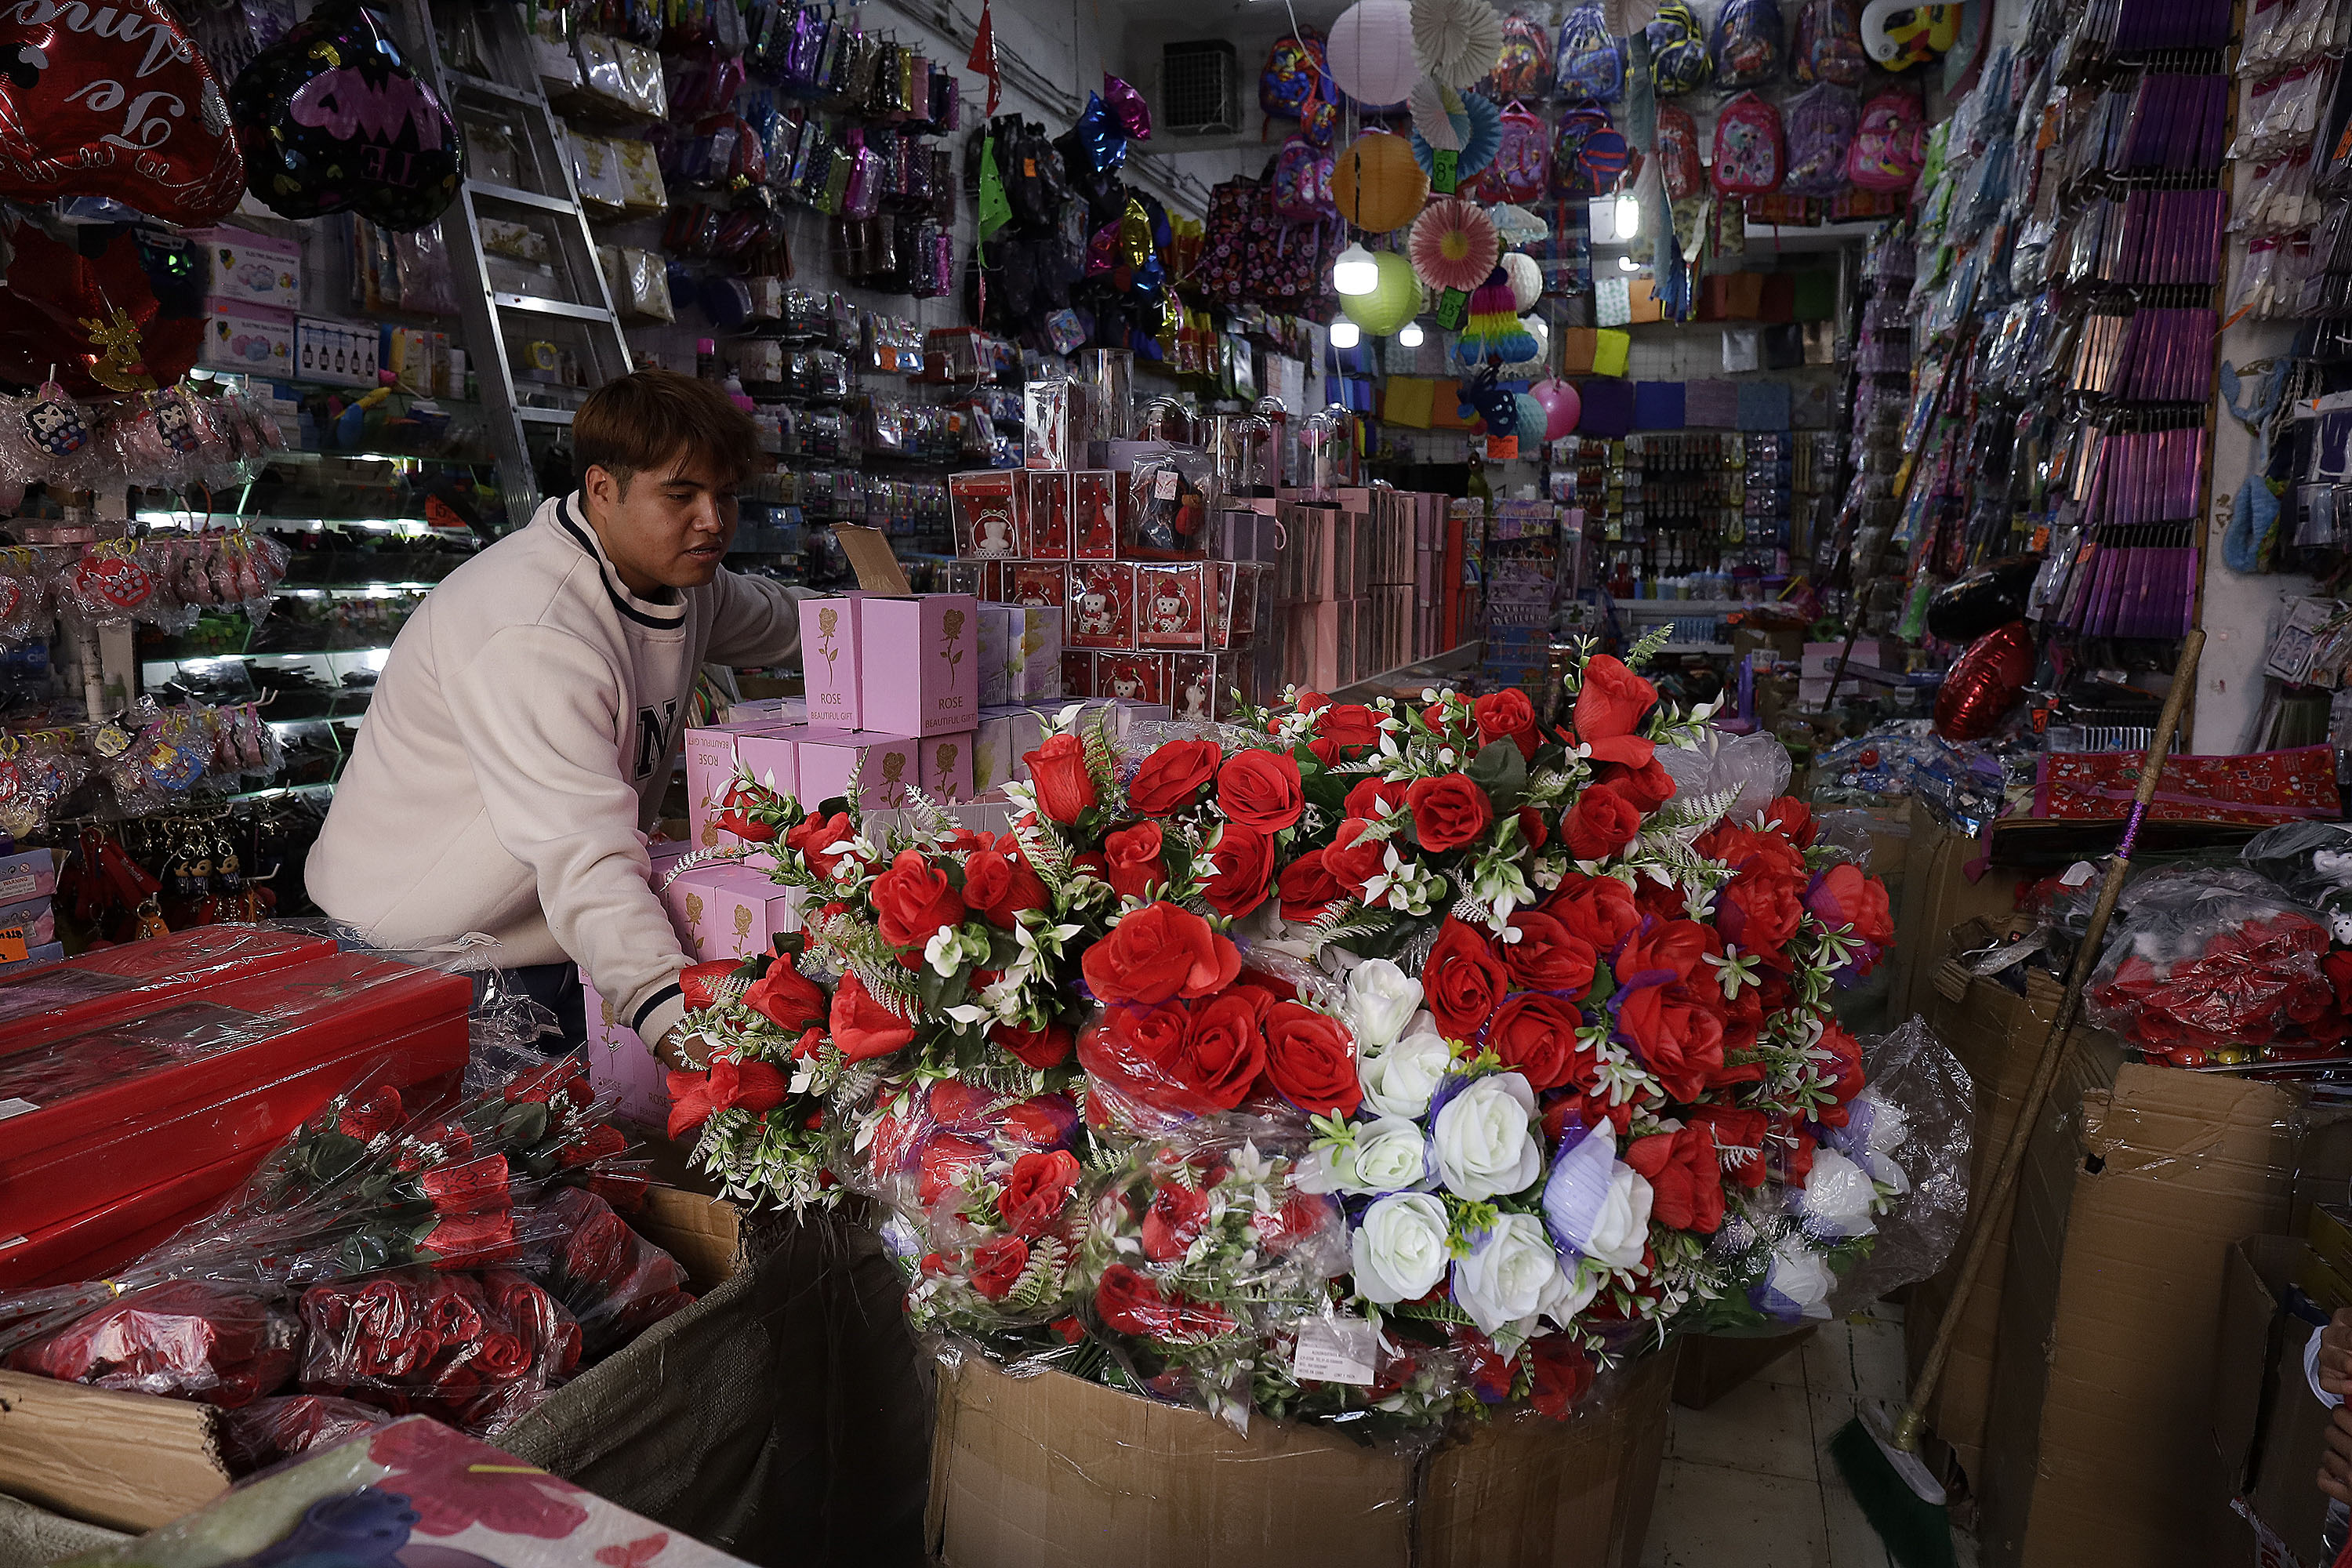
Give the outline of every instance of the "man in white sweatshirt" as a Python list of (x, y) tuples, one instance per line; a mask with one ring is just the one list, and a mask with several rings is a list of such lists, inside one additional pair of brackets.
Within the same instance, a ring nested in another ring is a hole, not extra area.
[(692, 682), (699, 664), (768, 665), (797, 655), (796, 605), (782, 586), (722, 567), (737, 525), (737, 488), (758, 457), (753, 424), (713, 384), (657, 369), (625, 375), (593, 393), (572, 425), (580, 489), (542, 503), (528, 526), (487, 548), (438, 585), (397, 635), (306, 874), (310, 895), (330, 914), (388, 946), (482, 931), (499, 940), (498, 958), (580, 1038), (578, 971), (658, 1054), (683, 1014), (677, 973), (689, 964), (650, 885), (644, 836), (669, 780)]

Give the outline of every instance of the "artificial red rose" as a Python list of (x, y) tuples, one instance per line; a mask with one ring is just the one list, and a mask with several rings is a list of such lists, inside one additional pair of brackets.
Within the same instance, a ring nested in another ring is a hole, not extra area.
[(1515, 984), (1532, 991), (1560, 993), (1580, 997), (1593, 981), (1597, 956), (1592, 945), (1571, 932), (1559, 919), (1538, 910), (1515, 912), (1509, 923), (1517, 938), (1508, 937), (1498, 944), (1502, 960)]
[(1542, 742), (1530, 700), (1523, 689), (1511, 688), (1473, 700), (1473, 713), (1480, 747), (1507, 739), (1514, 742), (1525, 759), (1532, 759)]
[(1653, 760), (1654, 745), (1634, 732), (1658, 698), (1654, 688), (1613, 656), (1598, 655), (1586, 661), (1573, 710), (1575, 736), (1596, 762), (1620, 763), (1637, 768)]
[(1380, 733), (1377, 717), (1370, 708), (1360, 704), (1338, 704), (1326, 707), (1316, 718), (1314, 736), (1309, 742), (1309, 752), (1328, 766), (1357, 759), (1379, 742)]
[(1046, 1093), (1025, 1098), (1004, 1109), (995, 1132), (1001, 1144), (1043, 1148), (1066, 1146), (1075, 1134), (1078, 1120), (1076, 1102), (1068, 1094)]
[(1768, 1144), (1767, 1163), (1769, 1176), (1788, 1186), (1802, 1187), (1810, 1176), (1818, 1142), (1797, 1117), (1774, 1117)]
[(1158, 1102), (1196, 1114), (1235, 1108), (1248, 1094), (1267, 1062), (1267, 1044), (1262, 1029), (1264, 1011), (1255, 987), (1236, 987), (1197, 1005), (1192, 1011), (1189, 1029), (1171, 1055), (1162, 1059), (1162, 1070), (1175, 1083), (1175, 1092), (1160, 1098)]
[(1276, 1257), (1290, 1252), (1303, 1240), (1327, 1228), (1339, 1217), (1335, 1201), (1329, 1197), (1292, 1191), (1273, 1214), (1262, 1214), (1253, 1223), (1259, 1245)]
[(1202, 896), (1221, 915), (1236, 920), (1258, 907), (1267, 896), (1273, 874), (1275, 856), (1274, 841), (1265, 834), (1236, 822), (1227, 822), (1209, 851), (1216, 870), (1203, 881)]
[(1139, 1338), (1211, 1338), (1231, 1331), (1234, 1321), (1223, 1309), (1210, 1303), (1194, 1303), (1179, 1295), (1163, 1295), (1152, 1278), (1125, 1264), (1113, 1264), (1104, 1271), (1096, 1289), (1095, 1308), (1105, 1325), (1116, 1332)]
[(1327, 868), (1325, 851), (1318, 849), (1308, 852), (1281, 869), (1277, 881), (1282, 919), (1297, 923), (1310, 923), (1348, 895), (1348, 891)]
[(1035, 1237), (1055, 1226), (1081, 1173), (1076, 1158), (1065, 1149), (1034, 1150), (1021, 1156), (1005, 1176), (998, 1195), (998, 1211), (1006, 1225), (1018, 1235)]
[(1003, 1023), (992, 1025), (988, 1037), (1014, 1058), (1034, 1068), (1045, 1069), (1060, 1066), (1070, 1056), (1073, 1041), (1071, 1029), (1061, 1022), (1049, 1020), (1044, 1026), (1032, 1030)]
[(1161, 830), (1157, 822), (1146, 821), (1108, 835), (1103, 843), (1108, 882), (1120, 897), (1148, 898), (1152, 889), (1167, 883), (1167, 873), (1162, 860), (1163, 840)]
[(1321, 866), (1333, 881), (1348, 892), (1360, 895), (1368, 882), (1384, 872), (1390, 839), (1365, 837), (1373, 825), (1361, 819), (1349, 818), (1336, 829), (1331, 844), (1321, 852)]
[(1826, 1024), (1818, 1045), (1829, 1053), (1838, 1068), (1831, 1088), (1837, 1105), (1825, 1109), (1815, 1118), (1827, 1125), (1843, 1125), (1843, 1108), (1865, 1087), (1860, 1043), (1844, 1028), (1835, 1024)]
[(1569, 1089), (1548, 1096), (1543, 1103), (1540, 1121), (1550, 1146), (1556, 1148), (1566, 1141), (1569, 1128), (1591, 1129), (1606, 1123), (1612, 1126), (1617, 1136), (1622, 1138), (1628, 1131), (1635, 1106), (1632, 1099), (1614, 1102), (1604, 1089)]
[(1021, 912), (1047, 908), (1051, 895), (1015, 847), (1007, 847), (1002, 841), (996, 848), (976, 849), (966, 858), (963, 900), (990, 924), (1003, 930), (1013, 930)]
[(1406, 793), (1415, 837), (1423, 850), (1433, 854), (1445, 852), (1472, 843), (1484, 834), (1493, 820), (1493, 804), (1484, 789), (1462, 773), (1450, 773), (1439, 777), (1414, 780)]
[(1432, 736), (1443, 740), (1467, 740), (1475, 731), (1475, 722), (1467, 699), (1443, 698), (1423, 710), (1421, 717)]
[(1532, 1376), (1530, 1404), (1538, 1414), (1549, 1419), (1565, 1420), (1593, 1383), (1593, 1364), (1574, 1335), (1563, 1332), (1543, 1335), (1529, 1342), (1527, 1348)]
[(2319, 961), (2320, 969), (2334, 989), (2338, 1011), (2352, 1013), (2352, 951), (2338, 949), (2325, 954)]
[(1179, 1182), (1158, 1183), (1140, 1228), (1144, 1256), (1152, 1262), (1168, 1263), (1182, 1258), (1197, 1238), (1209, 1215), (1210, 1202), (1205, 1193)]
[(1329, 1116), (1353, 1113), (1363, 1099), (1352, 1040), (1339, 1021), (1295, 1002), (1279, 1002), (1273, 1006), (1266, 1026), (1266, 1076), (1277, 1091), (1288, 1101), (1311, 1114)]
[(940, 1201), (949, 1192), (961, 1186), (968, 1174), (983, 1169), (990, 1159), (989, 1144), (980, 1139), (960, 1134), (941, 1132), (926, 1139), (918, 1156), (919, 1183), (918, 1200), (926, 1209)]
[(835, 813), (830, 817), (814, 814), (784, 834), (784, 844), (787, 850), (800, 854), (812, 873), (824, 881), (832, 881), (845, 854), (829, 852), (833, 846), (847, 844), (857, 837), (847, 813)]
[(1218, 803), (1228, 818), (1271, 835), (1297, 823), (1304, 810), (1303, 784), (1296, 760), (1285, 753), (1247, 750), (1226, 760), (1218, 775)]
[(1359, 781), (1346, 795), (1342, 811), (1344, 816), (1377, 821), (1391, 810), (1407, 805), (1407, 784), (1402, 782), (1368, 777)]
[(922, 948), (939, 930), (960, 923), (966, 910), (962, 900), (944, 871), (930, 865), (919, 850), (906, 849), (895, 857), (889, 868), (877, 877), (870, 891), (881, 934), (895, 949)]
[(1571, 857), (1578, 861), (1599, 861), (1616, 855), (1642, 831), (1642, 810), (1619, 792), (1603, 784), (1586, 788), (1561, 823), (1561, 837)]
[(1572, 933), (1591, 944), (1598, 954), (1608, 955), (1639, 926), (1641, 916), (1633, 889), (1612, 877), (1591, 877), (1570, 870), (1541, 909), (1558, 920)]
[(1583, 1019), (1575, 1006), (1541, 993), (1525, 992), (1508, 998), (1495, 1014), (1485, 1042), (1507, 1067), (1521, 1073), (1538, 1091), (1570, 1085), (1588, 1089), (1594, 1084), (1597, 1064), (1590, 1052), (1581, 1049), (1576, 1033)]
[(1764, 819), (1773, 829), (1799, 847), (1810, 847), (1815, 838), (1816, 824), (1809, 805), (1792, 796), (1783, 795), (1775, 798), (1764, 811)]
[(1725, 1211), (1722, 1180), (1710, 1133), (1703, 1129), (1685, 1127), (1671, 1132), (1663, 1132), (1633, 1140), (1625, 1149), (1622, 1160), (1649, 1182), (1653, 1192), (1652, 1218), (1672, 1229), (1710, 1235), (1720, 1227)]
[(1127, 790), (1129, 809), (1147, 816), (1163, 816), (1193, 805), (1214, 778), (1223, 755), (1215, 741), (1188, 740), (1164, 743), (1143, 761)]
[(989, 1300), (1001, 1300), (1012, 1291), (1028, 1265), (1030, 1250), (1025, 1241), (1016, 1235), (992, 1238), (973, 1247), (968, 1279), (976, 1292)]
[(742, 965), (740, 960), (726, 959), (690, 965), (679, 970), (677, 979), (684, 1005), (688, 1011), (700, 1011), (714, 1005), (719, 999), (724, 985)]
[(1796, 931), (1803, 912), (1800, 900), (1801, 885), (1783, 877), (1742, 875), (1725, 887), (1718, 896), (1714, 920), (1724, 939), (1747, 952), (1759, 953), (1776, 966), (1786, 966), (1785, 946)]
[(914, 1027), (874, 998), (855, 973), (845, 973), (834, 994), (828, 1021), (835, 1043), (847, 1059), (855, 1061), (888, 1055), (913, 1041)]
[[(1171, 1068), (1192, 1027), (1191, 1013), (1180, 1004), (1150, 1006), (1118, 1005), (1109, 1009), (1102, 1021), (1080, 1032), (1076, 1044), (1077, 1061), (1094, 1082), (1160, 1107), (1181, 1095)], [(1097, 1111), (1110, 1101), (1108, 1094), (1091, 1097), (1088, 1108)]]
[(1549, 837), (1547, 822), (1543, 814), (1532, 806), (1523, 806), (1517, 812), (1522, 838), (1529, 849), (1540, 849)]
[(825, 1022), (829, 1004), (824, 991), (815, 982), (800, 973), (790, 960), (779, 956), (771, 963), (765, 973), (744, 991), (742, 1003), (788, 1033), (797, 1033)]
[(1484, 1404), (1497, 1405), (1509, 1398), (1514, 1380), (1510, 1363), (1487, 1336), (1465, 1322), (1449, 1326), (1448, 1339), (1463, 1367), (1471, 1374), (1471, 1392)]
[(1770, 1120), (1763, 1110), (1750, 1108), (1709, 1104), (1689, 1108), (1685, 1114), (1685, 1122), (1706, 1132), (1717, 1152), (1718, 1165), (1746, 1188), (1761, 1186), (1767, 1178), (1765, 1147)]
[(1321, 692), (1310, 689), (1299, 690), (1292, 705), (1295, 712), (1301, 715), (1311, 715), (1331, 705), (1331, 698)]
[(772, 823), (757, 820), (749, 814), (755, 809), (774, 806), (779, 797), (759, 785), (738, 779), (726, 793), (714, 820), (715, 826), (748, 843), (771, 843), (777, 837), (777, 827)]
[(1853, 864), (1841, 862), (1815, 875), (1805, 895), (1805, 906), (1831, 930), (1851, 926), (1853, 935), (1874, 948), (1891, 944), (1895, 933), (1885, 885)]
[(1422, 973), (1425, 1003), (1441, 1034), (1448, 1039), (1474, 1041), (1509, 988), (1508, 973), (1484, 935), (1450, 915), (1444, 921)]
[(1654, 757), (1638, 767), (1619, 763), (1607, 764), (1600, 772), (1597, 781), (1618, 790), (1644, 813), (1655, 811), (1673, 798), (1678, 787), (1671, 775)]
[(1173, 905), (1160, 901), (1121, 918), (1104, 939), (1088, 947), (1082, 961), (1083, 976), (1097, 1000), (1107, 1005), (1126, 1002), (1157, 1004), (1177, 996), (1194, 997), (1211, 994), (1233, 982), (1240, 968), (1239, 952), (1229, 939), (1213, 931), (1204, 919)]
[(1029, 767), (1038, 811), (1048, 819), (1065, 825), (1074, 823), (1083, 812), (1096, 805), (1097, 799), (1096, 786), (1086, 759), (1084, 742), (1073, 734), (1058, 733), (1046, 737), (1037, 750), (1025, 753), (1023, 760)]
[(1719, 1079), (1725, 1067), (1719, 992), (1708, 986), (1673, 982), (1664, 984), (1633, 984), (1618, 1008), (1617, 1035), (1631, 1044), (1645, 1066), (1656, 1075), (1673, 1100), (1693, 1102)]
[[(667, 1134), (674, 1142), (719, 1111), (739, 1108), (758, 1116), (781, 1104), (787, 1095), (787, 1080), (774, 1066), (764, 1062), (721, 1059), (714, 1061), (706, 1072), (669, 1071), (667, 1085), (672, 1102)], [(496, 1156), (503, 1172), (504, 1158)]]

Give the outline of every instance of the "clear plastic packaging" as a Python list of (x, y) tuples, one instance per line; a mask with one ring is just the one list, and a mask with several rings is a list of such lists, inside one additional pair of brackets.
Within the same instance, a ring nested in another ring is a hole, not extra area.
[(2148, 1057), (2185, 1067), (2241, 1060), (2340, 1038), (2344, 1025), (2319, 960), (2330, 947), (2327, 925), (2275, 883), (2244, 868), (2164, 868), (2147, 873), (2127, 886), (2118, 902), (2119, 918), (2084, 998), (2090, 1021), (2116, 1033)]
[(1838, 1152), (1891, 1199), (1891, 1208), (1876, 1219), (1876, 1239), (1863, 1260), (1840, 1279), (1828, 1301), (1832, 1317), (1861, 1310), (1901, 1286), (1930, 1278), (1948, 1262), (1966, 1221), (1969, 1198), (1968, 1177), (1975, 1135), (1973, 1087), (1968, 1070), (1916, 1016), (1892, 1032), (1863, 1041), (1863, 1060), (1869, 1084), (1848, 1104), (1844, 1126), (1822, 1130), (1823, 1147)]
[(685, 1290), (686, 1272), (669, 1254), (633, 1231), (597, 1193), (567, 1187), (552, 1194), (538, 1213), (560, 1238), (546, 1273), (549, 1288), (575, 1322), (586, 1358), (592, 1361), (620, 1346), (651, 1325), (693, 1303), (695, 1298)]
[(261, 1399), (225, 1413), (221, 1429), (222, 1455), (234, 1477), (246, 1477), (293, 1456), (336, 1443), (394, 1419), (391, 1412), (352, 1400), (316, 1394), (299, 1394)]
[(583, 1348), (581, 1328), (544, 1289), (511, 1270), (491, 1269), (478, 1275), (421, 1268), (383, 1272), (314, 1286), (299, 1298), (303, 1337), (299, 1384), (305, 1393), (355, 1398), (398, 1414), (428, 1413), (476, 1436), (489, 1436), (530, 1410), (579, 1365)]
[(9, 1369), (112, 1390), (188, 1398), (226, 1407), (241, 1406), (283, 1387), (295, 1373), (299, 1334), (297, 1321), (272, 1287), (174, 1279), (129, 1292), (83, 1318), (8, 1353)]

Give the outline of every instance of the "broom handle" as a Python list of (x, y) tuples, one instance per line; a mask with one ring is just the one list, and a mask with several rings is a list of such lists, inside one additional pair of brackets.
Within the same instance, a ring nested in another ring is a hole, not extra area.
[(2143, 762), (2132, 807), (2116, 849), (2110, 860), (2083, 941), (2072, 963), (2063, 1000), (2044, 1038), (2035, 1073), (2013, 1124), (1955, 1285), (1925, 1363), (1893, 1436), (1896, 1447), (1916, 1452), (1925, 1426), (1925, 1410), (1938, 1384), (1967, 1306), (1997, 1237), (2006, 1237), (2012, 1196), (2030, 1138), (2052, 1091), (2089, 976), (2096, 964), (2105, 932), (2119, 894), (2139, 827), (2158, 786), (2164, 762), (2194, 681), (2206, 634), (2193, 627), (2184, 639), (2179, 662)]

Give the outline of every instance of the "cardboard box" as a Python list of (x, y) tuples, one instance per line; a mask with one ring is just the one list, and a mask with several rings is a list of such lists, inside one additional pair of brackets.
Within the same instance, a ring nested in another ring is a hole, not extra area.
[(206, 293), (210, 301), (239, 307), (259, 306), (289, 313), (300, 308), (302, 271), (299, 246), (294, 241), (221, 226), (188, 236), (205, 245), (207, 279)]
[(856, 779), (861, 804), (871, 809), (896, 809), (905, 806), (907, 787), (919, 781), (914, 740), (908, 736), (864, 731), (853, 731), (813, 729), (794, 738), (802, 802), (812, 812), (826, 800), (845, 796), (853, 776)]
[(698, 956), (707, 963), (726, 959), (741, 960), (772, 949), (775, 936), (799, 931), (806, 889), (782, 887), (760, 871), (730, 867), (726, 874), (709, 884), (706, 896), (705, 935)]
[(973, 788), (975, 795), (983, 795), (1009, 781), (1027, 778), (1027, 768), (1022, 758), (1043, 743), (1043, 720), (1035, 712), (1023, 708), (984, 713), (975, 734), (973, 756)]
[(1946, 953), (1948, 934), (1970, 919), (1982, 918), (1995, 932), (2005, 928), (2015, 913), (2015, 893), (2023, 879), (2016, 872), (1980, 865), (1984, 851), (1975, 837), (1949, 826), (1916, 799), (1910, 807), (1910, 837), (1896, 908), (1896, 941), (1889, 997), (1889, 1017), (1899, 1020), (1928, 1012), (1937, 970)]
[(1204, 1413), (1151, 1402), (1051, 1371), (1014, 1379), (974, 1356), (940, 1373), (925, 1545), (948, 1568), (1097, 1568), (1109, 1555), (1135, 1567), (1297, 1568), (1302, 1563), (1384, 1568), (1636, 1568), (1664, 1452), (1675, 1353), (1644, 1358), (1606, 1404), (1566, 1425), (1536, 1420), (1487, 1422), (1414, 1459), (1314, 1426), (1255, 1418), (1245, 1438)]
[(800, 644), (810, 722), (854, 730), (863, 723), (860, 659), (859, 606), (864, 595), (856, 594), (799, 600)]
[(718, 888), (739, 868), (726, 864), (709, 864), (692, 868), (669, 879), (659, 890), (660, 900), (682, 949), (701, 961), (709, 961), (702, 950), (719, 928), (712, 919)]
[(0, 858), (0, 903), (13, 904), (31, 898), (53, 894), (56, 887), (56, 866), (54, 851), (47, 848), (36, 848)]
[(937, 805), (967, 803), (974, 796), (974, 753), (977, 742), (977, 729), (949, 735), (921, 738), (918, 749), (918, 777), (922, 793)]
[(2252, 1509), (2252, 1542), (2242, 1537), (2223, 1562), (2276, 1562), (2247, 1548), (2271, 1537), (2300, 1563), (2317, 1568), (2329, 1561), (2321, 1541), (2329, 1501), (2313, 1482), (2320, 1468), (2331, 1412), (2312, 1394), (2303, 1363), (2305, 1345), (2317, 1322), (2288, 1305), (2288, 1290), (2315, 1262), (2312, 1248), (2293, 1237), (2264, 1236), (2248, 1238), (2227, 1250), (2220, 1326), (2214, 1349), (2211, 1428), (2226, 1488)]
[(297, 347), (295, 317), (291, 310), (273, 310), (266, 306), (214, 302), (208, 310), (199, 353), (199, 363), (209, 368), (276, 378), (292, 376)]
[(374, 326), (299, 315), (295, 321), (293, 363), (288, 374), (299, 380), (337, 385), (373, 388), (377, 384), (379, 338)]
[(971, 728), (980, 710), (979, 603), (965, 595), (935, 594), (910, 596), (870, 595), (859, 606), (861, 719), (859, 726), (909, 737), (952, 733)]
[(1818, 1324), (1809, 1323), (1793, 1332), (1751, 1336), (1694, 1334), (1684, 1338), (1672, 1394), (1675, 1405), (1704, 1410), (1786, 1356), (1800, 1351), (1818, 1331)]
[[(689, 830), (693, 847), (703, 849), (735, 848), (743, 843), (737, 836), (715, 825), (733, 787), (743, 754), (739, 742), (747, 737), (772, 735), (787, 727), (755, 719), (715, 726), (692, 727), (686, 731), (682, 749), (687, 787)], [(787, 769), (780, 785), (770, 785), (784, 795), (793, 793), (792, 774)]]

